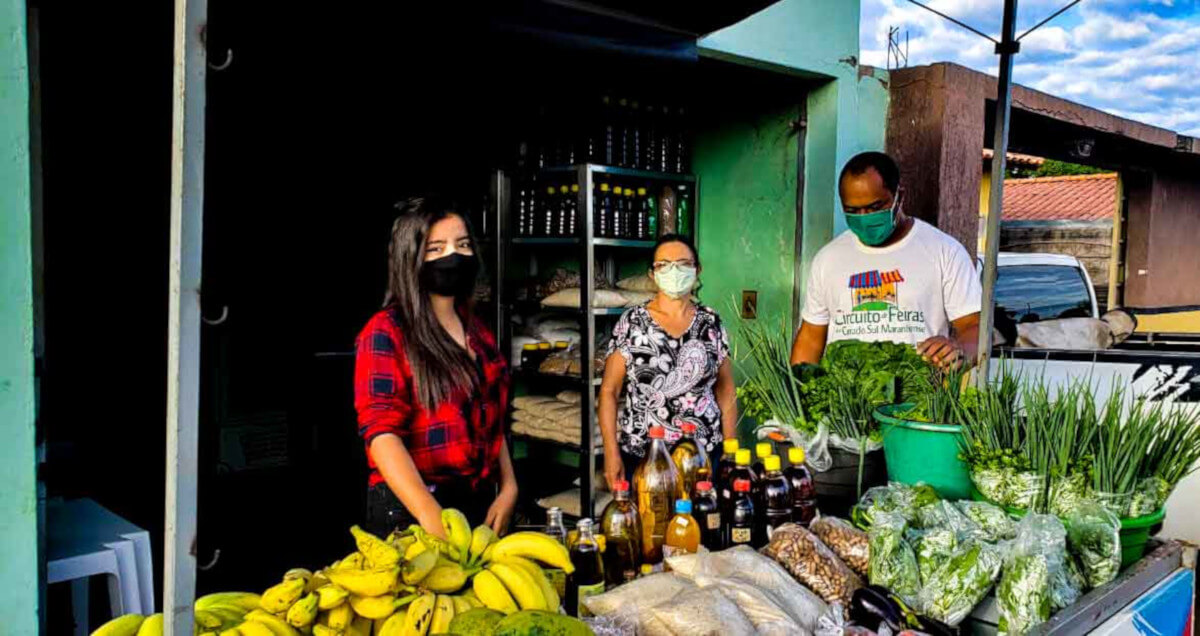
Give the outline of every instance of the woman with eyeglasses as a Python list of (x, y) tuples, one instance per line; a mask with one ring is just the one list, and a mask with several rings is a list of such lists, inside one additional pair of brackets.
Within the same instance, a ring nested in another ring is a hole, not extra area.
[(655, 246), (650, 274), (657, 286), (657, 295), (646, 304), (626, 310), (612, 331), (599, 400), (599, 418), (603, 435), (605, 458), (605, 476), (610, 488), (630, 475), (641, 461), (649, 445), (649, 427), (663, 426), (668, 444), (679, 438), (684, 424), (696, 425), (695, 439), (713, 454), (724, 438), (736, 436), (736, 397), (727, 334), (716, 311), (693, 301), (701, 268), (699, 256), (691, 240), (679, 234), (662, 235)]
[(472, 525), (486, 524), (501, 535), (511, 519), (517, 498), (517, 484), (503, 429), (510, 391), (507, 364), (491, 332), (471, 313), (479, 263), (468, 221), (447, 202), (419, 198), (406, 201), (393, 225), (388, 253), (388, 285), (383, 309), (374, 315), (358, 337), (354, 389), (359, 433), (365, 443), (370, 471), (366, 528), (380, 536), (416, 522), (433, 535), (443, 536), (441, 512), (444, 507), (462, 510)]

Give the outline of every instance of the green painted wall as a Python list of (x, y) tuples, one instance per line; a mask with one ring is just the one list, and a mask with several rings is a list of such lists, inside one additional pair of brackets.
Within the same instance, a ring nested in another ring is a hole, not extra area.
[(34, 425), (33, 343), (29, 138), (29, 85), (25, 25), (25, 3), (19, 0), (1, 0), (0, 5), (0, 149), (0, 237), (4, 237), (0, 257), (0, 436), (5, 443), (0, 444), (0, 590), (0, 624), (6, 634), (37, 634), (38, 628), (37, 525)]

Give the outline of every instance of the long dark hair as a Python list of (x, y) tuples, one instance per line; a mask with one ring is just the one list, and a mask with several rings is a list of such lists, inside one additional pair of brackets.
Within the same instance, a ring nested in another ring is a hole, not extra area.
[[(425, 261), (425, 252), (430, 230), (435, 223), (452, 216), (458, 216), (466, 224), (473, 251), (477, 244), (467, 216), (458, 214), (451, 203), (432, 197), (419, 197), (406, 200), (397, 205), (400, 214), (393, 223), (388, 252), (388, 286), (383, 306), (392, 312), (402, 332), (405, 352), (416, 384), (416, 395), (425, 408), (431, 410), (460, 390), (473, 390), (477, 383), (474, 364), (466, 351), (454, 341), (438, 321), (427, 293), (421, 289), (419, 273)], [(470, 329), (473, 289), (456, 298), (455, 304), (464, 322), (464, 329)]]

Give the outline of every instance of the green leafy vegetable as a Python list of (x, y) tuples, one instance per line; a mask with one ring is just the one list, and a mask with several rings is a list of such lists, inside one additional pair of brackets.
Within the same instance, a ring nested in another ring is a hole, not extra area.
[(1014, 538), (1017, 532), (1017, 525), (1009, 515), (1002, 509), (989, 503), (973, 501), (959, 501), (955, 504), (962, 512), (978, 526), (983, 539), (992, 543)]
[(879, 513), (868, 533), (870, 550), (869, 555), (869, 579), (871, 584), (884, 586), (908, 602), (912, 602), (920, 589), (920, 578), (917, 560), (913, 550), (904, 539), (907, 523), (903, 517), (896, 513)]
[(1094, 588), (1104, 584), (1116, 578), (1121, 563), (1120, 522), (1116, 515), (1097, 502), (1085, 502), (1072, 511), (1067, 520), (1067, 535), (1069, 548), (1078, 560), (1080, 568), (1089, 587)]
[(959, 545), (949, 560), (932, 575), (919, 594), (917, 606), (922, 613), (956, 627), (986, 595), (996, 581), (1001, 569), (1001, 557), (998, 548), (976, 540), (967, 540)]

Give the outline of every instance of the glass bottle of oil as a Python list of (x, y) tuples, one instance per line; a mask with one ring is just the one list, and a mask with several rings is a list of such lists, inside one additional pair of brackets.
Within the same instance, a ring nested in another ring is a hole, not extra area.
[(680, 499), (675, 502), (675, 514), (667, 528), (663, 551), (664, 558), (698, 552), (701, 539), (701, 533), (700, 526), (692, 515), (692, 502), (687, 499)]
[(792, 522), (807, 527), (816, 516), (818, 511), (816, 491), (811, 473), (805, 464), (805, 450), (801, 447), (790, 447), (788, 451), (789, 467), (783, 472), (788, 479), (792, 489), (793, 502), (792, 507)]
[(640, 521), (637, 509), (631, 500), (629, 492), (630, 483), (621, 479), (615, 485), (614, 499), (604, 509), (601, 519), (601, 533), (605, 537), (607, 544), (604, 554), (606, 581), (611, 586), (627, 582), (636, 578), (642, 554), (640, 544), (641, 536)]
[(722, 529), (722, 518), (716, 495), (711, 483), (707, 481), (702, 481), (697, 483), (692, 499), (693, 505), (692, 515), (697, 521), (701, 530), (701, 543), (710, 551), (720, 550), (723, 546)]
[(762, 487), (764, 508), (764, 532), (766, 541), (769, 541), (775, 528), (791, 520), (793, 499), (789, 480), (783, 473), (781, 469), (781, 457), (774, 455), (770, 455), (764, 461), (766, 472)]
[(636, 505), (640, 518), (642, 536), (641, 547), (644, 562), (654, 564), (661, 562), (666, 530), (671, 518), (671, 504), (677, 492), (680, 477), (678, 471), (667, 450), (664, 439), (666, 431), (660, 426), (652, 426), (649, 431), (650, 444), (643, 461), (634, 472), (634, 483), (637, 499)]
[(697, 427), (694, 423), (686, 422), (681, 425), (682, 435), (675, 444), (671, 452), (671, 457), (681, 477), (676, 494), (676, 499), (689, 499), (696, 483), (709, 479), (712, 472), (712, 463), (703, 445), (699, 444), (695, 438)]
[(599, 544), (594, 535), (592, 519), (583, 518), (577, 524), (579, 538), (569, 552), (574, 571), (569, 577), (566, 598), (567, 611), (573, 616), (582, 617), (592, 616), (583, 602), (587, 597), (603, 593), (605, 589), (604, 567)]
[[(544, 533), (553, 537), (566, 548), (568, 535), (566, 528), (563, 522), (563, 514), (560, 507), (552, 507), (547, 510), (547, 521)], [(548, 578), (555, 587), (559, 595), (562, 599), (566, 592), (567, 574), (560, 568), (547, 568), (545, 572)]]

